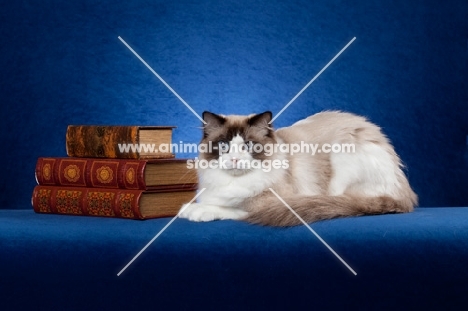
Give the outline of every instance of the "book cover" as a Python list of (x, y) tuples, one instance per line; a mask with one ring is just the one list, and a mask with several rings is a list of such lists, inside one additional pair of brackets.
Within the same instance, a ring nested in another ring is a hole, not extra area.
[(175, 155), (169, 151), (158, 152), (158, 147), (162, 144), (171, 144), (172, 140), (172, 131), (175, 126), (121, 126), (77, 125), (68, 125), (66, 135), (66, 145), (67, 155), (71, 157), (121, 158), (126, 159), (165, 158), (171, 158)]
[(194, 185), (198, 183), (196, 170), (187, 168), (187, 159), (148, 159), (144, 160), (116, 159), (83, 158), (51, 157), (40, 157), (37, 161), (35, 171), (37, 183), (41, 185), (84, 187), (99, 188), (147, 190), (168, 189)]
[(32, 207), (36, 213), (90, 216), (112, 217), (134, 219), (144, 219), (175, 216), (183, 204), (189, 202), (196, 194), (196, 188), (193, 186), (190, 188), (167, 191), (151, 191), (120, 189), (105, 189), (81, 187), (44, 186), (39, 185), (34, 188), (32, 196)]

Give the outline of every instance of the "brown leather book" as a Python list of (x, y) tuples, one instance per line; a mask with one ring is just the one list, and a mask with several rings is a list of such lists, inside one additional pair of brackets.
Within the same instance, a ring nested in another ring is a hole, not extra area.
[(60, 186), (86, 187), (101, 188), (146, 190), (169, 189), (178, 188), (198, 184), (196, 170), (187, 168), (187, 159), (162, 159), (140, 160), (116, 159), (80, 158), (54, 157), (40, 157), (37, 161), (35, 171), (37, 183), (41, 185)]
[(143, 219), (165, 217), (172, 217), (176, 215), (183, 204), (191, 201), (196, 196), (196, 190), (194, 186), (172, 190), (168, 192), (163, 190), (157, 191), (130, 190), (124, 189), (107, 189), (79, 187), (45, 186), (39, 185), (34, 188), (32, 196), (32, 204), (34, 211), (38, 213), (72, 215), (110, 217), (136, 219)]
[(175, 156), (167, 147), (172, 143), (172, 131), (175, 126), (114, 126), (84, 125), (69, 125), (67, 129), (66, 138), (66, 143), (67, 155), (71, 157), (121, 158), (126, 159), (163, 158), (171, 158)]

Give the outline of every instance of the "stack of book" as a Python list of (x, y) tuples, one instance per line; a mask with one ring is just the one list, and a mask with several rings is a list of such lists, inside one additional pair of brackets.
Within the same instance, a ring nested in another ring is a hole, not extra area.
[[(171, 149), (165, 148), (171, 145), (173, 127), (123, 126), (72, 126), (67, 127), (66, 144), (68, 157), (40, 157), (37, 162), (35, 172), (38, 185), (33, 189), (32, 204), (35, 212), (44, 213), (95, 216), (117, 217), (135, 219), (142, 219), (175, 216), (183, 204), (188, 202), (196, 195), (197, 179), (195, 170), (187, 168), (187, 159), (175, 159)], [(161, 146), (165, 146), (164, 153), (159, 150)]]

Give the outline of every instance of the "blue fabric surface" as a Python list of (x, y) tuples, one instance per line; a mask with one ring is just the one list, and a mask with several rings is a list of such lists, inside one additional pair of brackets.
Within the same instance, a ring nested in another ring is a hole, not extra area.
[(233, 221), (220, 221), (208, 223), (192, 223), (178, 218), (119, 278), (117, 274), (167, 223), (170, 218), (145, 221), (37, 214), (28, 210), (0, 210), (0, 289), (2, 310), (48, 310), (52, 308), (63, 310), (123, 310), (210, 309), (237, 310), (241, 307), (269, 309), (306, 307), (319, 310), (336, 309), (382, 310), (459, 309), (468, 305), (468, 225), (468, 208), (419, 208), (412, 214), (373, 216), (325, 221), (311, 226), (357, 273), (356, 277), (314, 236), (303, 226), (285, 229), (260, 227)]
[(0, 92), (2, 96), (0, 131), (2, 174), (0, 189), (0, 208), (27, 208), (34, 183), (34, 166), (39, 156), (65, 156), (65, 131), (68, 124), (108, 124), (177, 125), (174, 141), (198, 142), (201, 137), (200, 122), (117, 38), (122, 37), (200, 114), (205, 110), (221, 113), (243, 114), (270, 110), (275, 114), (353, 38), (358, 39), (275, 121), (277, 127), (286, 126), (321, 110), (338, 109), (364, 115), (383, 127), (407, 166), (410, 181), (419, 195), (421, 206), (468, 206), (468, 151), (465, 138), (468, 134), (468, 71), (467, 62), (468, 2), (464, 0), (369, 1), (309, 0), (243, 0), (103, 1), (20, 0), (3, 2), (0, 14)]

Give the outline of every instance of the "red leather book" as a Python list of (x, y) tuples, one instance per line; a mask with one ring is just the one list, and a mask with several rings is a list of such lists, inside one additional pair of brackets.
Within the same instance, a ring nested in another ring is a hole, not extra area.
[(35, 212), (40, 213), (89, 216), (115, 217), (120, 218), (139, 219), (143, 219), (175, 216), (183, 204), (191, 201), (196, 194), (196, 190), (195, 186), (189, 186), (179, 189), (152, 191), (117, 189), (105, 189), (81, 187), (44, 186), (39, 185), (34, 188), (32, 196), (32, 205)]
[(141, 160), (117, 159), (80, 158), (40, 157), (37, 162), (35, 171), (37, 183), (41, 185), (60, 186), (87, 187), (119, 189), (151, 190), (169, 188), (179, 188), (180, 185), (194, 185), (198, 183), (196, 170), (187, 168), (187, 159), (163, 159)]

